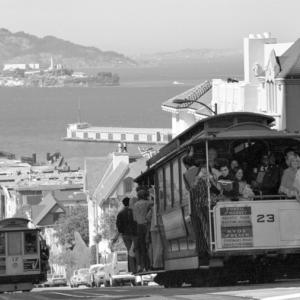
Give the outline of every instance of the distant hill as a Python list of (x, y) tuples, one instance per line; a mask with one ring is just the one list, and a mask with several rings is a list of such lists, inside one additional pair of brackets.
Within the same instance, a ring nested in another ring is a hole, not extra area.
[(241, 79), (243, 75), (243, 56), (242, 49), (185, 49), (180, 51), (168, 52), (164, 52), (133, 57), (133, 59), (139, 63), (139, 66), (150, 68), (160, 68), (162, 78), (168, 71), (168, 73), (172, 72), (176, 78), (176, 80), (183, 81), (187, 79), (200, 78), (210, 79), (213, 78), (224, 78), (231, 77)]
[(198, 63), (214, 63), (223, 60), (238, 61), (242, 61), (242, 56), (243, 54), (241, 49), (208, 49), (205, 48), (201, 49), (185, 49), (177, 51), (171, 52), (162, 52), (153, 54), (145, 55), (138, 56), (133, 58), (141, 62), (148, 63), (146, 62), (160, 65), (169, 64), (180, 64), (184, 63), (188, 64), (197, 62)]
[(1, 28), (0, 31), (0, 64), (9, 63), (39, 63), (47, 66), (49, 65), (51, 56), (52, 56), (55, 64), (63, 64), (65, 67), (77, 69), (82, 68), (90, 68), (113, 67), (136, 65), (136, 62), (122, 54), (112, 51), (102, 51), (95, 47), (88, 47), (80, 45), (52, 36), (46, 36), (42, 38), (22, 32), (13, 33), (6, 29)]

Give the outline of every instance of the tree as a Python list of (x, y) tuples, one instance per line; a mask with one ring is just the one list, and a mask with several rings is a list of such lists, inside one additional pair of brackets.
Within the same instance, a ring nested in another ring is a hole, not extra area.
[(116, 220), (118, 212), (118, 209), (115, 207), (111, 208), (106, 209), (101, 217), (100, 222), (101, 234), (104, 239), (108, 239), (109, 240), (113, 238), (117, 232), (116, 224)]
[[(116, 222), (118, 212), (118, 208), (114, 207), (105, 210), (101, 218), (100, 222), (101, 234), (104, 239), (106, 239), (110, 240), (115, 237), (117, 233)], [(112, 251), (125, 250), (126, 250), (125, 246), (122, 239), (120, 237), (117, 242), (113, 245), (110, 245)]]
[(56, 223), (56, 232), (55, 234), (58, 239), (59, 244), (65, 247), (69, 248), (73, 248), (75, 243), (74, 232), (77, 231), (81, 236), (84, 242), (88, 245), (89, 243), (88, 218), (88, 214), (87, 207), (81, 206), (76, 206), (69, 211), (65, 216), (59, 218), (59, 219)]

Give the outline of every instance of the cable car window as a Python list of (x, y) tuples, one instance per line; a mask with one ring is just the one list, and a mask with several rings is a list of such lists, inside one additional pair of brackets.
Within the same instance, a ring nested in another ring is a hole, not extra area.
[(27, 254), (36, 254), (37, 252), (37, 234), (34, 230), (33, 232), (25, 232), (24, 235), (24, 253)]
[(183, 184), (184, 180), (183, 175), (186, 170), (186, 169), (182, 161), (183, 157), (182, 155), (181, 160), (181, 178), (182, 186), (181, 184), (182, 190), (182, 204), (188, 204), (189, 202), (189, 192), (186, 188), (185, 184)]
[(159, 203), (160, 211), (164, 211), (164, 198), (163, 181), (163, 170), (161, 167), (158, 171), (158, 191)]
[(173, 189), (174, 201), (174, 205), (175, 207), (179, 205), (180, 201), (180, 193), (179, 176), (179, 166), (178, 161), (177, 159), (173, 161)]
[(8, 254), (9, 256), (20, 255), (22, 254), (22, 232), (8, 232), (7, 234), (8, 250)]
[(171, 181), (171, 171), (170, 164), (168, 164), (165, 168), (165, 178), (166, 196), (166, 207), (168, 208), (172, 207), (172, 198)]
[(0, 274), (5, 274), (6, 272), (6, 258), (4, 257), (0, 257)]
[(5, 255), (5, 233), (0, 233), (0, 256), (3, 255)]

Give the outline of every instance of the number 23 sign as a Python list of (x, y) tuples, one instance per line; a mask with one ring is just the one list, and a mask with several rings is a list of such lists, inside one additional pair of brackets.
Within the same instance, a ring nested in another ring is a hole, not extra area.
[(257, 223), (273, 223), (275, 222), (275, 218), (274, 214), (258, 214), (256, 220)]

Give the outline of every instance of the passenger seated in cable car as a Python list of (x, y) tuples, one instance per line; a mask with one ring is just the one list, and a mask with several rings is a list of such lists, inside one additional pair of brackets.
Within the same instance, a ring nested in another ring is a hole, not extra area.
[(289, 165), (287, 169), (284, 170), (283, 175), (281, 179), (281, 185), (280, 183), (279, 193), (287, 195), (289, 197), (293, 197), (297, 195), (297, 188), (294, 186), (297, 172), (298, 170), (298, 160), (296, 156), (297, 155), (294, 155), (289, 157), (285, 162)]
[(236, 172), (239, 167), (239, 164), (237, 160), (236, 159), (232, 159), (234, 160), (231, 160), (230, 164), (230, 168), (229, 173), (232, 179), (233, 177), (234, 179), (234, 176)]
[(252, 200), (254, 196), (254, 193), (251, 188), (247, 183), (245, 179), (244, 178), (244, 172), (242, 168), (238, 168), (235, 174), (234, 180), (232, 186), (232, 191), (227, 195), (232, 195), (232, 199), (233, 201), (244, 200)]
[(229, 168), (227, 164), (222, 164), (220, 167), (220, 174), (221, 174), (218, 178), (218, 180), (227, 180), (232, 181), (233, 177), (231, 176), (229, 172)]
[(284, 163), (283, 168), (286, 169), (289, 167), (290, 167), (291, 159), (295, 158), (297, 155), (294, 149), (292, 148), (288, 148), (284, 151), (285, 156), (285, 160)]
[(221, 174), (218, 179), (217, 186), (219, 190), (221, 195), (224, 196), (224, 199), (222, 200), (226, 200), (225, 198), (230, 198), (234, 195), (232, 194), (233, 184), (233, 179), (234, 179), (229, 173), (229, 168), (227, 164), (223, 164), (220, 168), (220, 172)]
[(259, 194), (268, 195), (273, 195), (277, 194), (280, 181), (280, 171), (279, 167), (275, 163), (275, 159), (273, 155), (264, 154), (261, 159), (261, 164), (257, 167), (253, 169), (251, 185), (255, 193)]

